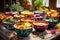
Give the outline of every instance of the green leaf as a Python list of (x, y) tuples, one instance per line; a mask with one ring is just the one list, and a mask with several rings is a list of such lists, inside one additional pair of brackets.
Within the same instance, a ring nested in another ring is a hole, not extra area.
[(36, 7), (45, 6), (43, 3), (43, 0), (35, 0), (34, 3), (35, 8)]
[(20, 4), (18, 1), (17, 4), (13, 4), (10, 6), (10, 10), (11, 9), (14, 11), (22, 11), (24, 9)]

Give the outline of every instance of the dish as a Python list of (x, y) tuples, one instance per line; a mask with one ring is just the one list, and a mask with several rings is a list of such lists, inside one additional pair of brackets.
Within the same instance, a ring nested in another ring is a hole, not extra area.
[(33, 25), (35, 29), (37, 32), (41, 32), (45, 31), (48, 27), (48, 22), (40, 21), (37, 21), (33, 22)]

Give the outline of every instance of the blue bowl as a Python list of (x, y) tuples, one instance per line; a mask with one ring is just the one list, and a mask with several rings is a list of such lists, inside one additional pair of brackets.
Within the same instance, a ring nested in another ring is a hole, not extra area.
[(58, 19), (53, 19), (56, 21), (52, 21), (48, 20), (51, 18), (46, 18), (42, 20), (49, 22), (47, 23), (49, 23), (48, 28), (49, 29), (54, 29), (55, 25), (58, 23)]
[(13, 30), (14, 28), (14, 26), (13, 28), (14, 24), (8, 24), (4, 23), (3, 26), (9, 30)]
[(49, 29), (54, 29), (56, 24), (59, 22), (47, 22), (49, 23), (48, 28)]
[(19, 36), (23, 37), (27, 37), (32, 31), (32, 28), (28, 29), (21, 29), (23, 30), (17, 29), (15, 27), (15, 31)]

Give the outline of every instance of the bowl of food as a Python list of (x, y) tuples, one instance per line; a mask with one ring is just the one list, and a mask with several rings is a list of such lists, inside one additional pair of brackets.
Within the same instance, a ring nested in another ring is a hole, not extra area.
[(34, 18), (36, 20), (43, 20), (44, 16), (43, 14), (34, 14), (32, 18)]
[(5, 12), (5, 15), (13, 15), (17, 14), (18, 16), (19, 12)]
[(30, 16), (30, 18), (33, 14), (34, 16), (34, 12), (28, 11), (22, 11), (21, 14), (25, 16)]
[(49, 23), (48, 28), (49, 29), (54, 28), (57, 23), (58, 23), (58, 19), (56, 18), (45, 18), (44, 21), (47, 21)]
[(55, 17), (53, 18), (59, 17), (59, 12), (56, 11), (58, 10), (52, 10), (51, 8), (51, 10), (47, 12), (47, 16), (50, 17)]
[(3, 26), (10, 30), (14, 28), (13, 25), (19, 22), (19, 20), (13, 19), (7, 18), (9, 19), (4, 19), (3, 22)]
[(34, 23), (33, 21), (33, 25), (36, 31), (39, 32), (44, 32), (48, 27), (48, 22), (42, 21), (35, 21)]
[[(0, 14), (0, 20), (5, 20), (3, 19), (7, 18), (7, 16), (3, 14)], [(3, 15), (3, 16), (2, 17), (2, 15)]]
[(37, 20), (43, 20), (44, 16), (45, 18), (45, 13), (43, 12), (38, 11), (34, 11), (33, 19), (34, 18)]
[(15, 31), (18, 35), (22, 37), (26, 37), (32, 32), (32, 28), (31, 24), (27, 22), (28, 23), (20, 24), (16, 24), (14, 25)]
[(34, 14), (41, 14), (45, 15), (45, 12), (43, 11), (34, 11)]
[(21, 18), (21, 21), (26, 22), (33, 22), (33, 18), (27, 18), (29, 17), (25, 18)]

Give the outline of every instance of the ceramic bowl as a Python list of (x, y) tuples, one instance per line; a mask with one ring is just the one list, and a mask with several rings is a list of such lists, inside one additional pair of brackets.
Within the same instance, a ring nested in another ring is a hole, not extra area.
[(34, 19), (30, 18), (26, 17), (28, 18), (21, 18), (21, 21), (26, 22), (33, 22), (33, 20)]
[(14, 24), (8, 24), (4, 23), (3, 26), (9, 30), (14, 30), (14, 26), (13, 28)]
[(58, 23), (58, 19), (54, 19), (53, 21), (50, 21), (49, 18), (43, 20), (46, 21), (49, 23), (48, 28), (49, 29), (54, 29), (56, 24)]
[(17, 29), (14, 24), (15, 31), (18, 35), (22, 37), (26, 37), (29, 36), (29, 35), (32, 31), (33, 28), (31, 27), (32, 28), (22, 29)]
[(34, 18), (36, 20), (43, 20), (44, 16), (45, 18), (45, 13), (40, 11), (34, 11), (33, 19)]
[(38, 22), (40, 21), (36, 22), (37, 21), (33, 22), (33, 25), (36, 31), (39, 32), (44, 32), (48, 27), (48, 22)]
[(58, 22), (47, 22), (49, 23), (48, 28), (49, 29), (54, 29), (56, 25)]

